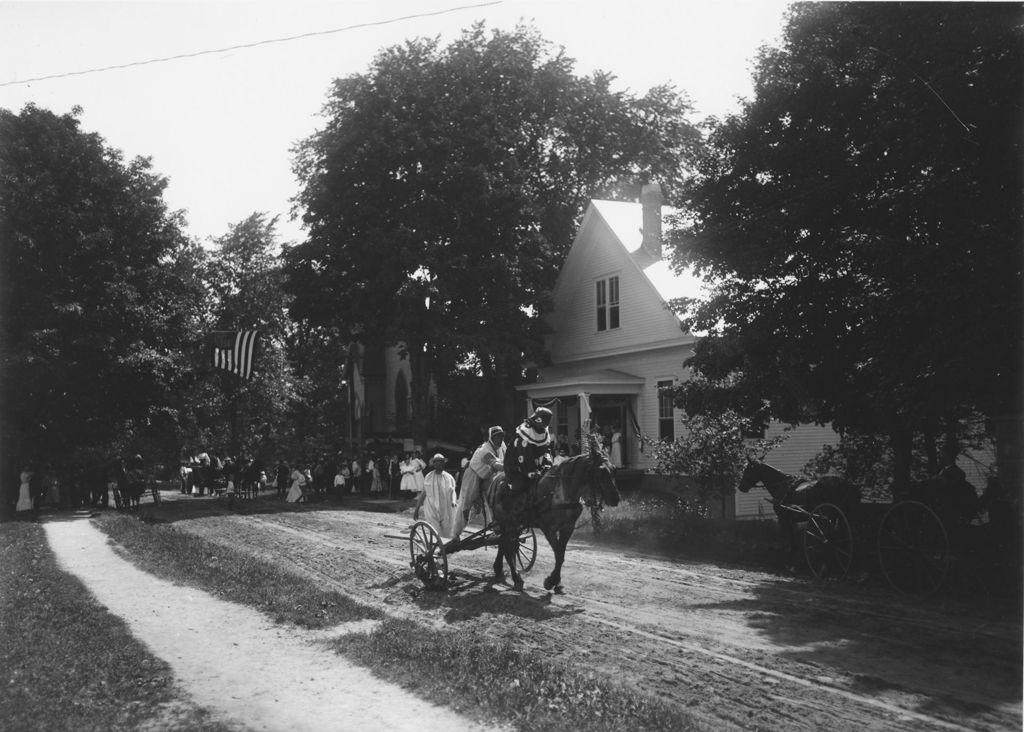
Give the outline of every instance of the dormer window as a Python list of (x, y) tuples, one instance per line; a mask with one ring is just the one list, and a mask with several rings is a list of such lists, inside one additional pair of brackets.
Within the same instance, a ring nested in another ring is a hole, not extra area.
[(619, 276), (613, 276), (596, 282), (597, 331), (602, 331), (619, 328)]

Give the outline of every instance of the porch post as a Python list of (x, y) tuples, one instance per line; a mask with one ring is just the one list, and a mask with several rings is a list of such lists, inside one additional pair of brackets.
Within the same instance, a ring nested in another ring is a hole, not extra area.
[(578, 393), (579, 411), (580, 433), (580, 448), (581, 454), (589, 454), (590, 450), (590, 443), (586, 436), (589, 435), (591, 428), (591, 410), (589, 402), (589, 395), (584, 392)]

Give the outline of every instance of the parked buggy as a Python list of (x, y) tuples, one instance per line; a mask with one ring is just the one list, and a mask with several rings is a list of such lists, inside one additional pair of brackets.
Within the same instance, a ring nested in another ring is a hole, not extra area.
[(799, 528), (799, 546), (809, 571), (816, 577), (839, 579), (847, 576), (855, 566), (869, 564), (872, 557), (889, 585), (900, 593), (923, 595), (938, 591), (948, 579), (954, 560), (964, 560), (985, 573), (1002, 575), (1005, 580), (1016, 581), (1013, 562), (1019, 555), (1017, 532), (1004, 521), (978, 521), (978, 500), (972, 486), (947, 483), (938, 478), (917, 483), (896, 495), (892, 503), (867, 503), (851, 499), (849, 489), (837, 490), (840, 481), (803, 496), (797, 486), (812, 486), (756, 460), (749, 462), (738, 488), (743, 491), (760, 482), (769, 493), (781, 525), (786, 529)]

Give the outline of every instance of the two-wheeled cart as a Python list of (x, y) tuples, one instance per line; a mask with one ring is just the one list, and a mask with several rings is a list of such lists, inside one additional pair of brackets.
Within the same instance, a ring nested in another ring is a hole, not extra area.
[(926, 595), (938, 591), (948, 579), (954, 560), (968, 558), (985, 570), (1000, 569), (1001, 555), (1013, 553), (1003, 545), (1009, 544), (988, 526), (976, 524), (961, 517), (953, 517), (919, 500), (901, 500), (893, 503), (862, 503), (845, 510), (833, 503), (822, 503), (807, 512), (803, 532), (803, 549), (809, 570), (817, 577), (843, 578), (850, 572), (856, 561), (866, 565), (873, 558), (889, 585), (901, 594)]
[[(449, 574), (448, 557), (458, 551), (473, 550), (485, 547), (497, 547), (500, 540), (500, 525), (496, 522), (489, 523), (476, 532), (463, 536), (457, 541), (445, 541), (430, 523), (418, 520), (411, 528), (409, 539), (410, 564), (416, 575), (428, 589), (446, 589), (449, 584)], [(535, 563), (537, 547), (536, 535), (532, 528), (527, 527), (520, 530), (515, 558), (517, 572), (529, 571)]]

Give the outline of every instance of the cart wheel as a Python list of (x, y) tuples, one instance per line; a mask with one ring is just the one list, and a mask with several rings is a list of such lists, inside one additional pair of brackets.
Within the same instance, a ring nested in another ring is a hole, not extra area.
[(808, 518), (803, 535), (803, 545), (805, 557), (810, 570), (815, 577), (841, 579), (847, 575), (853, 563), (853, 539), (849, 521), (840, 507), (831, 503), (823, 503), (814, 508)]
[(444, 589), (447, 585), (448, 572), (447, 559), (444, 548), (444, 544), (436, 530), (428, 523), (421, 521), (414, 524), (410, 533), (409, 545), (410, 547), (411, 565), (416, 575), (426, 587), (434, 589)]
[(890, 585), (901, 593), (923, 595), (935, 592), (942, 584), (948, 572), (950, 561), (950, 548), (947, 533), (937, 514), (925, 504), (915, 501), (903, 501), (893, 505), (885, 514), (880, 524), (878, 536), (878, 556), (882, 571)]
[(536, 535), (533, 528), (525, 527), (520, 532), (515, 560), (518, 572), (524, 573), (530, 570), (534, 565), (536, 557), (537, 545)]

